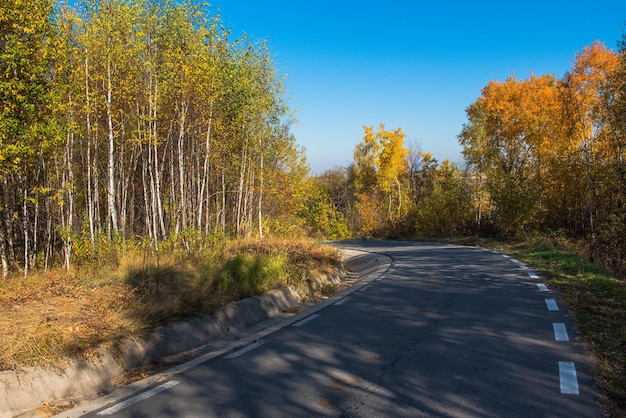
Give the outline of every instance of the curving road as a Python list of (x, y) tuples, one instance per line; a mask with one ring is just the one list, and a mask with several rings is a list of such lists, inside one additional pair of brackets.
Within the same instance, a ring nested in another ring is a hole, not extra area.
[(147, 389), (86, 414), (93, 417), (311, 417), (315, 416), (362, 417), (602, 417), (581, 338), (565, 306), (530, 268), (507, 256), (478, 248), (451, 245), (369, 241), (335, 243), (339, 246), (385, 254), (393, 261), (386, 271), (360, 282), (316, 311), (305, 314), (296, 322), (254, 338), (248, 343), (186, 369)]

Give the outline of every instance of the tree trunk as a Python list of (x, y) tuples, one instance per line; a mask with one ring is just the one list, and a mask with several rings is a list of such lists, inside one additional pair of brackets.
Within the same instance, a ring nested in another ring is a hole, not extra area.
[(588, 191), (588, 208), (589, 214), (590, 229), (592, 236), (594, 233), (594, 218), (593, 214), (594, 208), (594, 199), (593, 184), (591, 176), (590, 160), (591, 158), (590, 154), (591, 154), (590, 148), (589, 141), (585, 141), (584, 146), (584, 153), (586, 172), (586, 179)]
[(261, 148), (260, 150), (260, 163), (259, 182), (258, 205), (258, 235), (261, 240), (263, 237), (263, 224), (262, 220), (263, 212), (263, 202), (264, 180), (264, 154)]
[(246, 172), (247, 164), (247, 140), (244, 140), (242, 147), (241, 160), (240, 165), (239, 184), (237, 194), (236, 219), (236, 231), (238, 237), (241, 233), (242, 215), (242, 206), (244, 194), (244, 184)]
[[(69, 271), (70, 267), (72, 247), (71, 234), (73, 228), (74, 208), (74, 184), (73, 161), (74, 136), (73, 132), (68, 132), (65, 148), (64, 163), (65, 169), (63, 190), (66, 194), (67, 204), (67, 216), (66, 223), (64, 226), (66, 230), (64, 236), (64, 267), (65, 271)], [(70, 121), (73, 121), (73, 115), (70, 115)]]
[(221, 176), (222, 195), (221, 214), (221, 227), (222, 233), (226, 233), (226, 214), (225, 216), (226, 208), (226, 195), (225, 174), (224, 169), (222, 169)]
[(141, 173), (142, 173), (142, 184), (144, 204), (144, 225), (149, 239), (153, 242), (155, 241), (154, 231), (153, 227), (156, 227), (155, 217), (152, 208), (153, 206), (151, 197), (154, 189), (152, 181), (148, 182), (148, 179), (151, 175), (149, 166), (152, 160), (151, 151), (151, 144), (146, 145), (147, 152), (142, 153), (142, 157), (143, 161)]
[(179, 125), (178, 146), (178, 163), (179, 185), (179, 208), (181, 223), (181, 228), (184, 230), (187, 226), (185, 186), (185, 169), (184, 146), (186, 123), (187, 105), (185, 100), (181, 100), (181, 107)]
[(118, 216), (116, 206), (115, 161), (115, 141), (112, 117), (112, 79), (111, 58), (108, 56), (107, 69), (107, 93), (106, 102), (108, 130), (108, 187), (107, 192), (108, 212), (107, 231), (110, 239), (112, 237), (112, 233), (117, 233), (118, 229)]
[(23, 199), (23, 223), (24, 245), (24, 277), (28, 277), (27, 276), (29, 269), (29, 242), (28, 223), (28, 219), (27, 202), (28, 198), (26, 186), (26, 182), (24, 182)]
[(0, 262), (1, 260), (3, 278), (6, 278), (8, 276), (9, 268), (8, 260), (7, 257), (6, 252), (5, 235), (4, 230), (5, 229), (0, 226)]
[[(154, 185), (153, 198), (156, 205), (152, 208), (155, 212), (155, 223), (157, 220), (160, 227), (160, 236), (164, 237), (167, 232), (165, 226), (163, 209), (161, 195), (161, 174), (162, 170), (159, 168), (158, 153), (158, 135), (157, 114), (158, 110), (157, 106), (158, 92), (158, 83), (151, 78), (151, 87), (154, 82), (154, 91), (150, 101), (150, 146), (152, 147), (153, 167), (151, 174), (155, 178), (151, 179)], [(159, 239), (159, 231), (155, 225), (154, 229), (155, 239)]]
[(205, 205), (205, 195), (208, 183), (209, 167), (210, 146), (210, 142), (212, 123), (213, 103), (212, 99), (209, 105), (209, 118), (205, 142), (205, 154), (203, 164), (203, 169), (202, 174), (201, 185), (198, 198), (199, 204), (198, 211), (197, 224), (199, 229), (202, 229), (203, 217), (203, 209)]
[(6, 239), (7, 243), (8, 257), (10, 268), (15, 266), (16, 261), (14, 244), (13, 221), (13, 217), (14, 209), (13, 202), (10, 201), (10, 197), (9, 184), (16, 184), (12, 180), (10, 183), (7, 179), (8, 175), (3, 178), (4, 184), (4, 190), (3, 194), (4, 204), (4, 219), (6, 231)]
[(86, 201), (90, 240), (92, 249), (93, 251), (95, 248), (95, 225), (94, 202), (94, 196), (92, 186), (92, 174), (93, 170), (91, 158), (91, 139), (92, 137), (91, 132), (92, 128), (91, 123), (91, 111), (89, 85), (89, 76), (88, 51), (85, 51), (84, 68), (85, 77), (86, 121), (86, 129), (85, 133), (86, 141), (86, 182), (87, 190)]

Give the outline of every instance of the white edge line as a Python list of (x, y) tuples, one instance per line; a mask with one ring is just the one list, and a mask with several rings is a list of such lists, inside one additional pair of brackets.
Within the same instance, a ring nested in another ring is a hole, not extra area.
[(555, 299), (545, 299), (545, 302), (548, 310), (551, 311), (559, 311), (559, 308)]
[(171, 380), (152, 389), (142, 393), (97, 413), (97, 415), (111, 415), (124, 409), (140, 402), (151, 397), (176, 385), (181, 382), (175, 380)]
[(559, 361), (560, 390), (562, 394), (570, 394), (579, 395), (579, 388), (575, 365), (573, 362), (567, 362)]
[(293, 324), (292, 325), (292, 326), (297, 327), (299, 327), (315, 319), (321, 315), (322, 314), (313, 314)]
[(565, 324), (561, 323), (553, 323), (553, 327), (555, 339), (557, 341), (569, 341), (569, 338)]
[(268, 341), (265, 340), (260, 340), (256, 342), (247, 346), (228, 355), (223, 358), (229, 359), (233, 359), (236, 358), (253, 350), (263, 345)]
[(349, 297), (345, 297), (341, 299), (333, 304), (335, 306), (339, 306), (343, 304), (349, 300), (351, 298)]

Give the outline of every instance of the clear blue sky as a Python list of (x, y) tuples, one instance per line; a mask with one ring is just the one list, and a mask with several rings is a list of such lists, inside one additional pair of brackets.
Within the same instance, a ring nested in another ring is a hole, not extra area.
[(400, 127), (426, 151), (432, 152), (438, 160), (462, 161), (456, 137), (466, 120), (464, 109), (479, 96), (481, 88), (491, 80), (503, 80), (513, 74), (518, 78), (547, 73), (562, 77), (570, 67), (576, 54), (596, 40), (604, 42), (607, 47), (616, 50), (626, 22), (626, 0), (567, 1), (533, 0), (511, 2), (503, 0), (497, 2), (390, 0), (377, 2), (364, 1), (319, 0), (315, 2), (266, 0), (213, 0), (213, 9), (220, 12), (224, 23), (233, 30), (233, 38), (239, 38), (243, 32), (255, 39), (267, 39), (277, 70), (287, 76), (287, 97), (300, 122), (292, 130), (299, 144), (306, 148), (307, 159), (314, 173), (319, 173), (329, 168), (351, 164), (353, 148), (363, 137), (363, 125), (376, 126), (383, 122), (389, 129)]

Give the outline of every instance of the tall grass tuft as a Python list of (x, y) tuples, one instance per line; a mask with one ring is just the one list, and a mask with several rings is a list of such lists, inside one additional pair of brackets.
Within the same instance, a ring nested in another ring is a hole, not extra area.
[(286, 284), (289, 273), (287, 267), (287, 255), (277, 253), (265, 254), (255, 254), (248, 252), (238, 254), (233, 258), (227, 261), (222, 270), (219, 278), (217, 287), (220, 292), (228, 294), (232, 298), (242, 298), (261, 293)]

